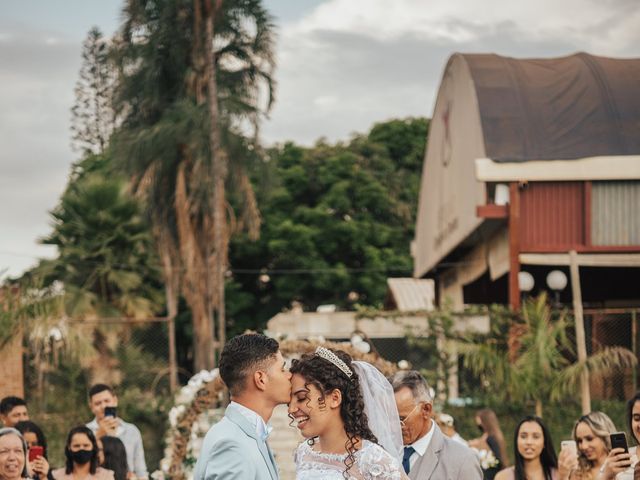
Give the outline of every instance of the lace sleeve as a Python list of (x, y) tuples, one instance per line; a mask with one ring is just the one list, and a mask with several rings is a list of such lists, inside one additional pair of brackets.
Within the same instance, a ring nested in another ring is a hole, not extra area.
[(371, 443), (364, 448), (362, 454), (359, 467), (364, 480), (409, 480), (401, 466), (395, 458), (378, 445)]

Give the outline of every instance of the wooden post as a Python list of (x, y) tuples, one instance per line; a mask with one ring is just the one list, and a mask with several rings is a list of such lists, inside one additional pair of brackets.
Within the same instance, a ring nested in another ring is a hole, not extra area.
[(177, 372), (176, 344), (175, 333), (175, 316), (170, 316), (168, 320), (168, 331), (169, 353), (169, 377), (170, 389), (171, 393), (176, 393), (178, 385)]
[[(570, 258), (570, 265), (571, 283), (573, 298), (573, 305), (575, 321), (576, 339), (577, 345), (578, 361), (583, 364), (587, 361), (586, 339), (584, 325), (581, 291), (577, 254), (574, 249), (569, 252)], [(582, 413), (587, 415), (591, 410), (591, 405), (589, 379), (589, 372), (585, 368), (581, 375), (581, 380), (580, 384)]]
[(518, 281), (518, 275), (520, 268), (519, 256), (520, 250), (520, 202), (519, 191), (517, 182), (510, 182), (509, 213), (509, 223), (508, 227), (509, 243), (509, 280), (508, 284), (509, 304), (513, 310), (519, 310), (521, 301), (520, 298), (520, 291)]

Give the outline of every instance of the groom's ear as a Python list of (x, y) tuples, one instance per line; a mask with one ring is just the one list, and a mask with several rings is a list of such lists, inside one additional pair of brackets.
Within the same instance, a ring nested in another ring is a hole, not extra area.
[(265, 391), (267, 387), (267, 372), (262, 370), (258, 370), (254, 372), (253, 377), (253, 381), (256, 388), (261, 391)]

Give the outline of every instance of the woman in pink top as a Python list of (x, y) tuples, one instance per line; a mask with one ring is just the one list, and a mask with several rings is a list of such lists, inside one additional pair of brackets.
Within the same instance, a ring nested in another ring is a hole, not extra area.
[(114, 480), (114, 475), (113, 471), (104, 469), (98, 466), (98, 448), (95, 436), (91, 430), (85, 426), (76, 426), (69, 432), (65, 448), (66, 463), (66, 467), (57, 469), (53, 471), (53, 477), (57, 480)]
[(514, 449), (515, 465), (501, 471), (496, 475), (495, 480), (557, 480), (557, 458), (549, 432), (541, 419), (535, 416), (528, 416), (521, 420), (515, 430)]

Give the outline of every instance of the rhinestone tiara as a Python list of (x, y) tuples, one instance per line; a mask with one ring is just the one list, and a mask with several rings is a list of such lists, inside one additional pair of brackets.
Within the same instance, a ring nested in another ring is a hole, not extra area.
[(334, 365), (342, 371), (347, 377), (351, 378), (353, 374), (350, 368), (346, 364), (345, 362), (340, 359), (337, 355), (330, 350), (324, 347), (319, 346), (315, 351), (315, 355), (320, 357), (328, 361)]

